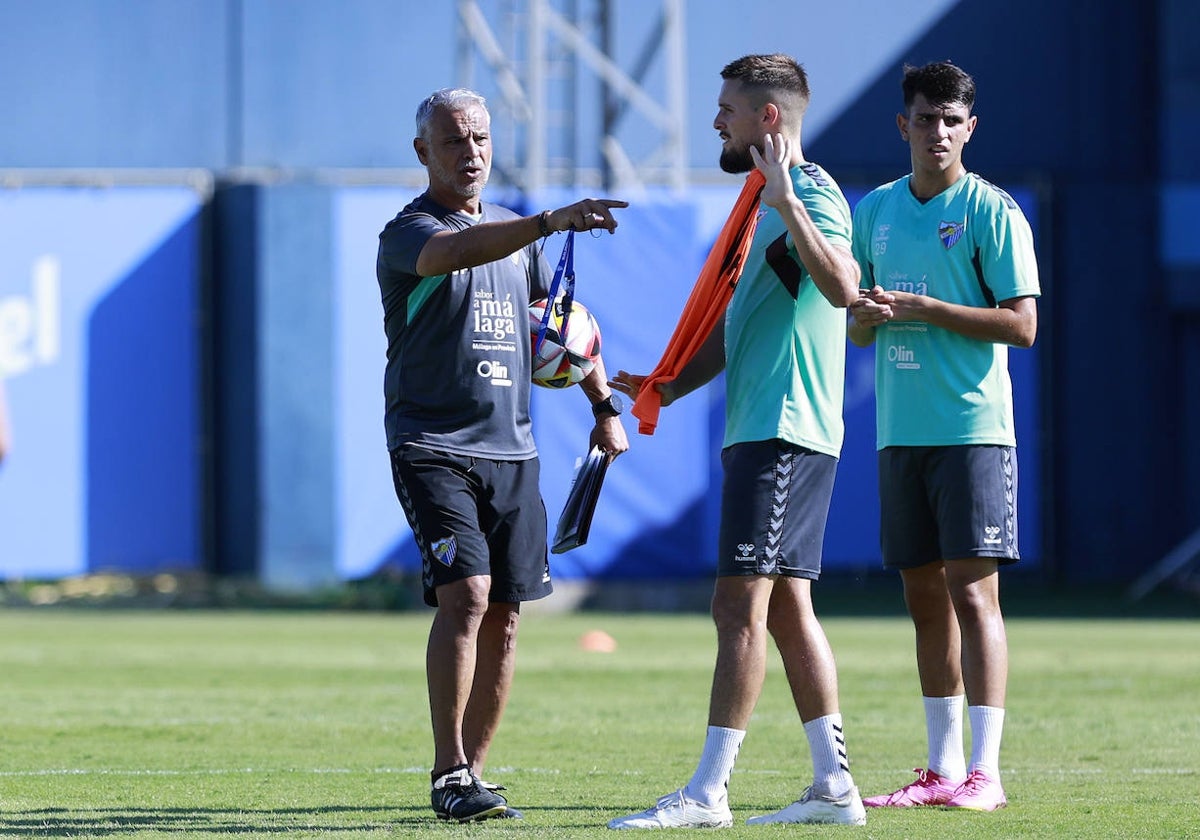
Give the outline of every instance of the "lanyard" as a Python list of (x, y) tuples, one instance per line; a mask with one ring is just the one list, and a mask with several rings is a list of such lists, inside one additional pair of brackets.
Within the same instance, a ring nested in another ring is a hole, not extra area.
[(535, 355), (540, 348), (549, 326), (550, 320), (558, 298), (560, 283), (563, 287), (562, 296), (562, 322), (558, 331), (562, 341), (565, 343), (569, 318), (571, 312), (575, 289), (575, 274), (573, 264), (573, 250), (575, 230), (567, 231), (566, 240), (548, 292), (547, 304), (543, 313), (534, 349)]

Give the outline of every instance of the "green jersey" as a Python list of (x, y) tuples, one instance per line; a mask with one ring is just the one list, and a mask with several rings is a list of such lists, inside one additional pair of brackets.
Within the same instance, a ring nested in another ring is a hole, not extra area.
[[(1041, 294), (1031, 229), (1017, 204), (1005, 192), (969, 172), (943, 192), (922, 204), (909, 190), (910, 175), (876, 189), (863, 198), (854, 212), (854, 252), (862, 270), (862, 287), (929, 295), (944, 302), (977, 307), (995, 307), (998, 301)], [(891, 322), (875, 329), (876, 358), (877, 448), (892, 446), (933, 446), (974, 444), (1015, 445), (1012, 394), (1007, 361), (1007, 345), (968, 338), (943, 328), (919, 322)]]
[[(724, 446), (744, 442), (779, 439), (839, 458), (843, 437), (843, 400), (845, 361), (845, 313), (828, 302), (800, 261), (782, 217), (773, 209), (763, 207), (745, 267), (725, 315), (726, 389), (726, 419)], [(851, 221), (848, 204), (835, 181), (816, 164), (803, 163), (790, 170), (795, 190), (818, 229), (834, 244), (850, 247)]]

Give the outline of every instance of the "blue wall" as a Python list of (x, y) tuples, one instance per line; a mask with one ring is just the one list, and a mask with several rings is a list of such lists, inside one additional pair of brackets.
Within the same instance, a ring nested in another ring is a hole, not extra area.
[(0, 575), (7, 577), (52, 577), (113, 568), (142, 572), (199, 568), (204, 564), (201, 379), (201, 196), (188, 188), (30, 188), (0, 192), (0, 375), (5, 377), (15, 445), (0, 474)]
[(1200, 447), (1191, 431), (1200, 426), (1196, 395), (1200, 392), (1200, 310), (1195, 292), (1200, 276), (1195, 258), (1179, 259), (1200, 236), (1196, 204), (1178, 204), (1200, 184), (1194, 139), (1200, 127), (1200, 5), (1184, 2), (1093, 4), (1086, 15), (1075, 5), (1015, 0), (1009, 3), (962, 2), (909, 48), (814, 146), (814, 156), (838, 171), (855, 167), (894, 172), (905, 166), (900, 142), (882, 143), (863, 126), (868, 114), (879, 125), (898, 110), (899, 63), (951, 58), (971, 70), (977, 79), (979, 126), (966, 154), (969, 166), (1000, 185), (1031, 178), (1045, 191), (1046, 211), (1038, 244), (1043, 281), (1039, 341), (1044, 361), (1047, 520), (1048, 562), (1055, 580), (1080, 583), (1128, 580), (1200, 526)]
[(190, 0), (166, 3), (149, 0), (51, 0), (40, 4), (6, 0), (0, 7), (0, 96), (10, 129), (0, 133), (0, 167), (220, 167), (226, 165), (229, 101), (228, 33), (231, 3)]

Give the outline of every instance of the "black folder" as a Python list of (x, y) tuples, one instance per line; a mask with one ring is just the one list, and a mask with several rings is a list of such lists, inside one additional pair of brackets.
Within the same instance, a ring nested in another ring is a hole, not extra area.
[(576, 468), (569, 494), (559, 518), (551, 551), (557, 555), (586, 544), (595, 508), (611, 456), (598, 447), (593, 447)]

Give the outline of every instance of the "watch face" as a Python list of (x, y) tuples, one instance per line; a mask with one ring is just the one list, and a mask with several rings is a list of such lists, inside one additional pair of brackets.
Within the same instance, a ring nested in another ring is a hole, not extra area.
[(593, 406), (593, 413), (597, 416), (604, 414), (620, 415), (624, 409), (624, 405), (619, 395), (614, 392)]

